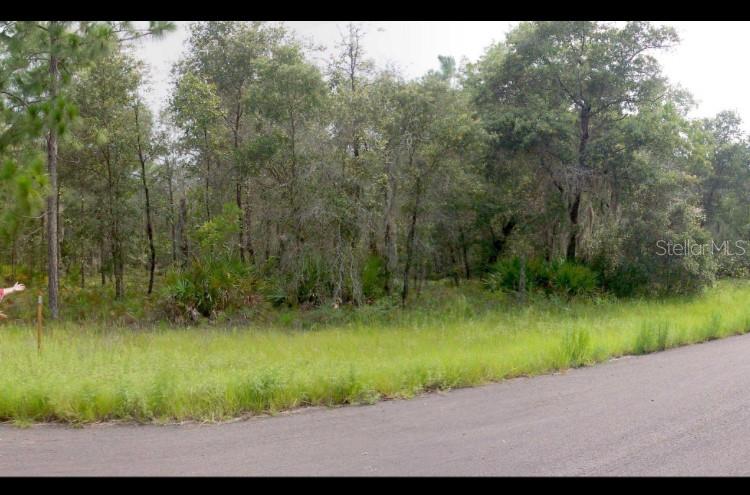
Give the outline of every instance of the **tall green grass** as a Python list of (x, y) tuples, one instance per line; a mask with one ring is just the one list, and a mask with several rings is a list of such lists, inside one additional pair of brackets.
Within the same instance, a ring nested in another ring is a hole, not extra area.
[(0, 420), (22, 422), (43, 421), (88, 422), (107, 420), (155, 421), (222, 420), (250, 413), (272, 412), (308, 405), (333, 405), (372, 402), (384, 398), (411, 397), (424, 391), (470, 386), (511, 377), (539, 374), (592, 363), (627, 354), (639, 354), (746, 332), (750, 329), (750, 283), (724, 282), (700, 296), (656, 301), (640, 300), (620, 301), (608, 300), (561, 302), (545, 298), (520, 307), (495, 296), (481, 299), (480, 291), (437, 289), (425, 293), (412, 310), (373, 307), (351, 314), (345, 321), (318, 315), (322, 323), (291, 324), (296, 316), (286, 317), (290, 324), (236, 328), (207, 327), (134, 329), (89, 325), (61, 325), (46, 333), (42, 355), (37, 354), (33, 326), (0, 325)]

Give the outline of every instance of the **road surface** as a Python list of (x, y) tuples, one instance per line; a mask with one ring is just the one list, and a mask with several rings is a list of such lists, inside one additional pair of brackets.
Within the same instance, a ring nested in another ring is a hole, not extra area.
[(257, 417), (227, 424), (151, 426), (94, 425), (79, 429), (45, 424), (25, 429), (0, 425), (0, 475), (417, 475), (750, 475), (750, 334), (639, 357), (628, 357), (555, 375), (515, 379), (486, 386), (427, 395), (414, 399), (332, 409), (312, 408), (273, 417)]

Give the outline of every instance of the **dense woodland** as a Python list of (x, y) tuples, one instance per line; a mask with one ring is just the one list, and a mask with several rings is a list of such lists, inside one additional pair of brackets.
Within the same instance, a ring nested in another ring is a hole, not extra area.
[(3, 278), (45, 288), (51, 317), (57, 317), (68, 290), (106, 288), (115, 300), (128, 296), (158, 301), (164, 318), (195, 319), (254, 304), (360, 306), (384, 299), (407, 305), (431, 281), (481, 280), (486, 289), (574, 294), (606, 293), (620, 297), (695, 292), (722, 276), (745, 276), (748, 258), (724, 251), (702, 256), (659, 256), (657, 241), (704, 243), (750, 239), (750, 144), (737, 114), (725, 111), (710, 119), (690, 119), (691, 95), (664, 77), (654, 55), (679, 43), (675, 30), (642, 22), (522, 22), (475, 62), (440, 57), (434, 70), (410, 81), (393, 68), (377, 67), (368, 57), (365, 27), (350, 23), (324, 65), (316, 62), (319, 51), (276, 22), (200, 22), (191, 24), (185, 54), (171, 70), (171, 92), (163, 114), (154, 116), (142, 98), (146, 70), (134, 54), (134, 42), (145, 36), (165, 36), (174, 26), (156, 22), (142, 30), (121, 22), (4, 22), (0, 23), (0, 229)]

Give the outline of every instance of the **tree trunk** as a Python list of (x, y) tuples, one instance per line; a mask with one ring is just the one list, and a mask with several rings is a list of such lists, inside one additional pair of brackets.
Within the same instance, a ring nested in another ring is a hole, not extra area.
[(266, 262), (270, 259), (270, 241), (271, 235), (270, 223), (269, 219), (264, 221), (265, 227), (264, 261), (262, 261)]
[(278, 258), (280, 263), (283, 262), (286, 251), (286, 243), (284, 238), (280, 234), (280, 227), (278, 222), (275, 222), (275, 237), (278, 241)]
[(189, 259), (189, 246), (186, 232), (187, 224), (187, 210), (185, 197), (180, 199), (179, 206), (179, 214), (177, 227), (179, 244), (181, 266), (186, 269)]
[(298, 174), (296, 146), (296, 132), (295, 115), (293, 111), (290, 111), (290, 123), (291, 167), (291, 178), (289, 182), (289, 196), (291, 216), (292, 221), (295, 244), (294, 246), (298, 254), (301, 250), (302, 240), (301, 230), (300, 209), (297, 199), (298, 191)]
[(589, 138), (590, 113), (591, 109), (588, 105), (584, 105), (580, 113), (580, 128), (579, 151), (579, 165), (582, 167), (586, 167), (586, 149)]
[[(81, 289), (85, 288), (85, 271), (87, 254), (90, 253), (90, 249), (88, 243), (82, 250), (80, 257), (81, 282)], [(81, 197), (80, 207), (82, 212), (86, 212), (84, 196)]]
[(145, 158), (142, 147), (138, 114), (138, 103), (135, 104), (135, 117), (137, 137), (138, 154), (141, 166), (141, 175), (145, 198), (146, 227), (150, 253), (149, 278), (149, 282), (147, 294), (151, 294), (153, 289), (155, 266), (156, 257), (155, 256), (155, 249), (153, 235), (153, 230), (151, 217), (149, 191), (146, 178)]
[(99, 262), (100, 260), (100, 264), (101, 284), (103, 288), (106, 285), (105, 266), (104, 243), (104, 239), (102, 237), (99, 244), (100, 250)]
[(169, 173), (168, 178), (168, 190), (170, 213), (169, 219), (171, 235), (172, 255), (172, 262), (177, 263), (177, 247), (176, 222), (175, 220), (176, 216), (174, 204), (173, 185), (172, 186), (173, 173), (168, 161), (166, 161)]
[(107, 166), (109, 203), (110, 229), (111, 252), (113, 265), (113, 272), (115, 284), (115, 299), (120, 299), (124, 294), (123, 274), (124, 270), (124, 263), (119, 228), (119, 218), (114, 210), (115, 198), (114, 199), (115, 192), (114, 179), (112, 173), (111, 163), (107, 152), (105, 152), (105, 162)]
[[(573, 201), (569, 208), (570, 231), (566, 253), (566, 258), (571, 261), (576, 261), (577, 252), (577, 243), (580, 229), (578, 224), (581, 196), (584, 188), (576, 183), (573, 197)], [(584, 104), (580, 113), (580, 136), (579, 145), (578, 164), (580, 168), (580, 172), (584, 172), (587, 168), (586, 158), (586, 149), (589, 138), (590, 113), (591, 109), (589, 105)], [(586, 180), (584, 175), (583, 181)]]
[(242, 197), (242, 192), (240, 179), (241, 178), (237, 177), (236, 188), (236, 203), (238, 207), (239, 211), (239, 222), (240, 226), (239, 233), (239, 244), (240, 258), (243, 263), (246, 261), (245, 255), (245, 226), (243, 206)]
[(526, 260), (525, 253), (522, 252), (520, 258), (520, 269), (519, 278), (518, 295), (518, 299), (521, 303), (525, 302), (526, 288)]
[(516, 220), (512, 218), (504, 224), (501, 230), (502, 237), (497, 237), (489, 222), (488, 224), (492, 241), (492, 251), (488, 259), (488, 264), (492, 264), (496, 262), (503, 251), (508, 237), (512, 232), (516, 225)]
[(581, 197), (580, 189), (575, 196), (572, 204), (569, 209), (570, 230), (568, 244), (566, 254), (566, 258), (571, 261), (576, 261), (576, 253), (578, 233), (579, 227), (578, 222)]
[(715, 193), (718, 188), (718, 185), (715, 180), (711, 180), (708, 190), (704, 195), (703, 203), (704, 209), (704, 215), (701, 220), (700, 225), (701, 227), (705, 227), (711, 223), (714, 219), (714, 213)]
[(461, 244), (461, 251), (463, 260), (465, 275), (468, 281), (471, 277), (470, 267), (469, 265), (467, 251), (467, 245), (464, 233), (463, 228), (459, 227), (460, 240)]
[(238, 95), (233, 132), (233, 143), (235, 155), (236, 181), (236, 202), (239, 209), (239, 242), (240, 258), (242, 262), (246, 262), (246, 243), (249, 243), (249, 238), (246, 242), (247, 233), (246, 228), (245, 212), (243, 208), (242, 193), (242, 185), (243, 175), (241, 169), (241, 165), (238, 152), (239, 148), (239, 131), (242, 112), (240, 104), (242, 97), (242, 91), (240, 87)]
[[(47, 139), (47, 153), (49, 184), (49, 192), (46, 202), (47, 242), (47, 249), (48, 265), (47, 269), (48, 281), (48, 296), (50, 315), (51, 319), (57, 319), (59, 314), (58, 301), (59, 286), (58, 239), (57, 213), (58, 207), (57, 163), (58, 149), (58, 135), (55, 123), (51, 123)], [(51, 53), (49, 63), (50, 85), (50, 100), (54, 101), (57, 97), (58, 88), (60, 77), (57, 57)], [(57, 41), (54, 37), (49, 41), (53, 47)], [(53, 25), (58, 21), (50, 21), (50, 31)]]
[(415, 187), (415, 204), (412, 213), (411, 221), (407, 237), (406, 254), (406, 259), (404, 271), (402, 294), (401, 293), (402, 306), (404, 305), (408, 296), (409, 284), (409, 277), (413, 255), (416, 231), (416, 226), (422, 191), (422, 180), (421, 175), (417, 177)]
[(251, 230), (252, 222), (251, 224), (252, 217), (250, 207), (250, 203), (246, 198), (245, 204), (244, 219), (244, 223), (246, 231), (245, 242), (245, 250), (247, 254), (248, 258), (251, 263), (255, 261), (255, 255), (253, 247), (251, 243)]
[(395, 270), (396, 265), (395, 222), (395, 199), (397, 184), (395, 176), (394, 164), (395, 152), (393, 155), (386, 158), (385, 168), (387, 178), (385, 206), (385, 225), (384, 242), (386, 263), (385, 264), (385, 292), (390, 295), (392, 290), (392, 275)]
[(210, 185), (209, 181), (211, 172), (210, 163), (209, 146), (206, 128), (204, 127), (205, 160), (206, 164), (206, 173), (204, 191), (204, 199), (207, 217), (207, 221), (211, 221), (210, 200)]
[[(115, 299), (120, 300), (124, 295), (124, 263), (121, 243), (119, 240), (119, 232), (116, 241), (113, 241), (114, 274), (115, 282)], [(115, 230), (117, 233), (117, 221), (115, 224)]]
[[(60, 219), (61, 196), (60, 185), (58, 180), (57, 185), (56, 212), (57, 234), (57, 239), (58, 273), (63, 265), (62, 260), (62, 256), (61, 252), (64, 241), (64, 229)], [(67, 274), (67, 268), (65, 273)]]
[(452, 243), (448, 245), (450, 256), (450, 264), (451, 268), (450, 270), (450, 274), (453, 279), (454, 285), (459, 288), (460, 285), (459, 270), (457, 266), (458, 265), (455, 253), (454, 247)]

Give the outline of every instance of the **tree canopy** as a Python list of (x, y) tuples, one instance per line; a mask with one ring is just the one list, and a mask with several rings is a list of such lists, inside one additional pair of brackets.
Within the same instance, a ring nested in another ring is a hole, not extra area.
[[(9, 245), (4, 263), (16, 278), (47, 279), (50, 294), (67, 286), (86, 286), (86, 277), (112, 289), (115, 298), (125, 298), (128, 278), (149, 277), (142, 296), (162, 297), (209, 316), (232, 299), (227, 284), (283, 305), (367, 304), (383, 298), (406, 304), (430, 280), (487, 279), (513, 267), (572, 266), (595, 273), (598, 290), (624, 295), (695, 291), (721, 276), (744, 276), (749, 266), (738, 256), (659, 256), (656, 242), (702, 242), (749, 238), (750, 143), (735, 112), (722, 112), (710, 119), (690, 119), (691, 96), (665, 77), (655, 55), (680, 43), (675, 30), (643, 22), (612, 23), (581, 21), (521, 22), (473, 63), (457, 63), (452, 57), (439, 56), (432, 71), (411, 80), (368, 59), (365, 27), (350, 23), (325, 66), (315, 61), (315, 48), (298, 39), (279, 22), (216, 21), (191, 23), (185, 53), (172, 69), (170, 95), (163, 115), (153, 115), (143, 103), (144, 69), (127, 42), (140, 36), (167, 33), (172, 24), (155, 22), (140, 30), (126, 22), (4, 22), (0, 23), (0, 193), (6, 206), (0, 216), (0, 238)], [(252, 297), (243, 292), (237, 305), (250, 304)], [(507, 284), (518, 286), (520, 274), (512, 275)], [(529, 273), (542, 286), (547, 278)]]

